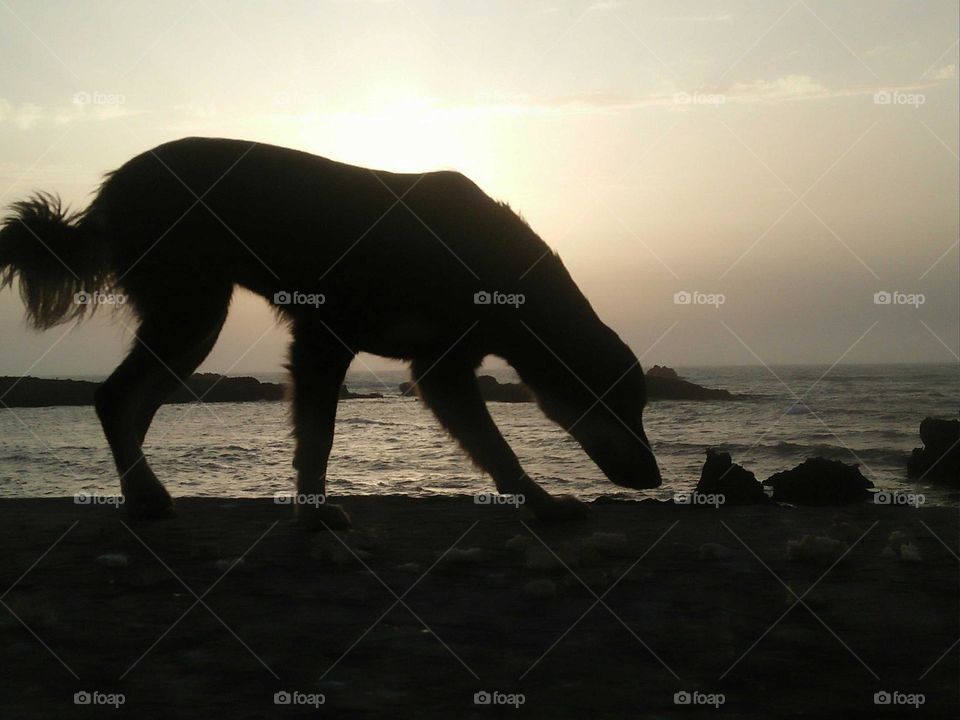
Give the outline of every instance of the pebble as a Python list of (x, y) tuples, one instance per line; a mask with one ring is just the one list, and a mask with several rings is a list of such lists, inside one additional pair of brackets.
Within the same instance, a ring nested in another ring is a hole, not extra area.
[(108, 567), (125, 567), (129, 565), (129, 558), (127, 555), (120, 553), (108, 553), (97, 556), (96, 562)]
[(698, 558), (702, 560), (724, 560), (733, 557), (735, 553), (729, 548), (719, 543), (703, 543), (698, 550)]
[(484, 553), (482, 548), (475, 547), (464, 549), (454, 548), (448, 551), (441, 561), (441, 564), (446, 566), (455, 565), (480, 564), (484, 559)]
[(626, 535), (621, 533), (595, 532), (591, 537), (584, 541), (584, 545), (592, 548), (603, 554), (617, 554), (625, 552), (627, 548), (627, 540)]
[(789, 561), (805, 562), (830, 563), (840, 557), (847, 548), (847, 544), (827, 537), (811, 535), (805, 535), (799, 540), (789, 540), (787, 544), (786, 555)]
[(544, 578), (540, 578), (531, 581), (526, 584), (524, 588), (525, 595), (530, 599), (539, 600), (551, 599), (555, 597), (557, 591), (556, 584), (551, 580)]
[(507, 550), (525, 550), (533, 542), (533, 538), (528, 535), (518, 534), (506, 541), (505, 546)]
[(561, 563), (555, 555), (546, 548), (542, 546), (533, 546), (528, 549), (526, 555), (526, 566), (531, 569), (538, 570), (555, 570), (562, 567)]
[(922, 557), (919, 548), (912, 543), (908, 542), (900, 546), (900, 558), (903, 562), (916, 563), (922, 563)]

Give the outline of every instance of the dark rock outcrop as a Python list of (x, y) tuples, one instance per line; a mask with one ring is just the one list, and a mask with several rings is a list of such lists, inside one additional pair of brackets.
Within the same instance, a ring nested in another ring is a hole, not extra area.
[[(481, 394), (485, 401), (514, 403), (533, 402), (534, 398), (528, 387), (522, 383), (501, 383), (494, 376), (482, 375), (477, 378)], [(409, 397), (416, 397), (416, 390), (412, 382), (404, 382), (399, 385), (400, 394)]]
[(925, 447), (914, 449), (907, 463), (908, 476), (915, 479), (920, 477), (945, 480), (960, 485), (960, 419), (947, 420), (928, 417), (920, 423), (920, 437)]
[(735, 400), (744, 398), (733, 394), (726, 390), (707, 388), (677, 377), (653, 376), (646, 374), (646, 381), (647, 397), (649, 401), (670, 400)]
[(853, 503), (869, 498), (871, 494), (869, 489), (874, 487), (873, 483), (862, 475), (857, 464), (849, 465), (839, 461), (817, 457), (808, 459), (793, 469), (775, 473), (762, 484), (773, 487), (773, 501), (809, 505), (833, 505)]
[(691, 382), (679, 376), (675, 369), (665, 366), (655, 365), (646, 371), (645, 376), (648, 401), (665, 400), (732, 400), (745, 398), (733, 394), (726, 390), (707, 388)]
[(756, 504), (766, 504), (771, 502), (755, 475), (738, 464), (734, 464), (729, 453), (710, 448), (706, 452), (706, 460), (703, 466), (700, 479), (694, 493), (706, 495), (723, 495), (725, 504), (747, 505)]
[(481, 393), (485, 400), (501, 402), (533, 402), (534, 398), (532, 393), (524, 383), (501, 383), (492, 376), (483, 375), (478, 377), (478, 381)]
[[(81, 406), (93, 405), (95, 392), (100, 383), (91, 381), (24, 377), (0, 377), (0, 395), (3, 405), (10, 407)], [(213, 373), (194, 374), (185, 384), (177, 388), (166, 402), (176, 404), (193, 402), (200, 398), (205, 402), (217, 403), (233, 402), (277, 401), (285, 397), (285, 384), (264, 382), (251, 377), (229, 377)], [(343, 385), (340, 392), (341, 399), (357, 399), (380, 398), (381, 394), (362, 394), (352, 393)]]
[(647, 378), (654, 377), (673, 379), (680, 379), (678, 373), (672, 368), (665, 366), (655, 365), (648, 369), (645, 374)]
[(93, 404), (94, 393), (99, 383), (89, 381), (75, 380), (45, 379), (29, 377), (6, 377), (0, 377), (0, 395), (3, 405), (10, 407), (80, 406)]
[[(647, 396), (649, 401), (666, 400), (731, 400), (744, 399), (725, 390), (706, 388), (678, 377), (673, 369), (655, 365), (646, 375)], [(480, 375), (478, 379), (482, 396), (485, 400), (495, 402), (531, 402), (536, 401), (532, 392), (524, 383), (502, 383), (492, 376)], [(411, 382), (404, 382), (399, 385), (400, 394), (404, 396), (415, 396), (416, 392)]]
[(264, 383), (252, 377), (229, 377), (214, 373), (200, 373), (192, 376), (186, 383), (187, 388), (181, 384), (166, 402), (171, 403), (187, 403), (195, 401), (199, 398), (212, 403), (231, 402), (273, 401), (283, 399), (285, 391), (284, 385), (277, 383)]
[(339, 395), (339, 399), (353, 400), (374, 399), (383, 399), (383, 393), (357, 393), (349, 390), (346, 385), (341, 385)]

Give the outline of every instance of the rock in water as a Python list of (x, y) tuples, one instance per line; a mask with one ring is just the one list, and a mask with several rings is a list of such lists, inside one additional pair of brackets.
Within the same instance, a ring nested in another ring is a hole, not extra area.
[[(665, 400), (733, 400), (744, 399), (748, 396), (735, 395), (726, 390), (703, 387), (681, 378), (670, 368), (656, 366), (646, 373), (646, 387), (648, 401)], [(483, 399), (490, 402), (508, 402), (512, 403), (535, 402), (536, 398), (530, 388), (523, 383), (500, 382), (492, 376), (480, 375), (477, 379)], [(412, 382), (404, 382), (399, 384), (399, 392), (403, 397), (416, 397), (416, 388)]]
[(920, 422), (920, 436), (925, 447), (914, 449), (907, 463), (908, 476), (912, 478), (926, 477), (945, 480), (956, 484), (960, 483), (960, 419), (946, 420), (929, 417)]
[(657, 377), (673, 379), (681, 379), (675, 369), (665, 366), (655, 365), (646, 371), (646, 377)]
[(345, 399), (349, 400), (358, 399), (382, 399), (383, 397), (382, 393), (358, 393), (350, 391), (345, 384), (340, 386), (339, 399)]
[[(481, 395), (485, 401), (494, 402), (522, 403), (535, 401), (533, 394), (525, 384), (521, 383), (499, 382), (495, 377), (487, 375), (479, 375), (477, 379)], [(411, 382), (404, 382), (399, 384), (399, 391), (402, 396), (414, 398), (417, 394), (415, 385)]]
[(723, 495), (724, 504), (765, 504), (771, 502), (761, 484), (752, 472), (746, 470), (738, 464), (733, 464), (729, 453), (710, 448), (706, 452), (706, 458), (695, 493), (706, 495)]
[(793, 469), (776, 473), (762, 484), (773, 487), (773, 501), (810, 505), (832, 505), (852, 503), (864, 500), (871, 496), (869, 489), (874, 487), (873, 483), (862, 475), (857, 464), (848, 465), (842, 462), (817, 457), (808, 459)]

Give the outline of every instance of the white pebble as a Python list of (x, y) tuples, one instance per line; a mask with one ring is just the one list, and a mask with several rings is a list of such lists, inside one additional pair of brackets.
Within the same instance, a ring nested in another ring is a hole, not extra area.
[(470, 564), (478, 564), (482, 562), (484, 558), (483, 549), (475, 547), (466, 549), (452, 548), (443, 558), (441, 564), (447, 565)]
[(922, 563), (922, 557), (918, 547), (912, 543), (908, 542), (900, 546), (900, 559), (905, 562), (916, 563)]

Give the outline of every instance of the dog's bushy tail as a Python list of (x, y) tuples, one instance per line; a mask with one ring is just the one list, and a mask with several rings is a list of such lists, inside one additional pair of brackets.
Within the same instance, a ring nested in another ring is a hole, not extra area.
[(63, 206), (59, 197), (40, 192), (26, 200), (12, 204), (11, 213), (0, 222), (0, 290), (10, 284), (18, 277), (20, 294), (25, 304), (29, 322), (38, 329), (46, 329), (65, 321), (79, 318), (96, 304), (90, 302), (90, 294), (100, 291), (107, 284), (109, 273), (95, 234), (89, 211), (73, 212)]

